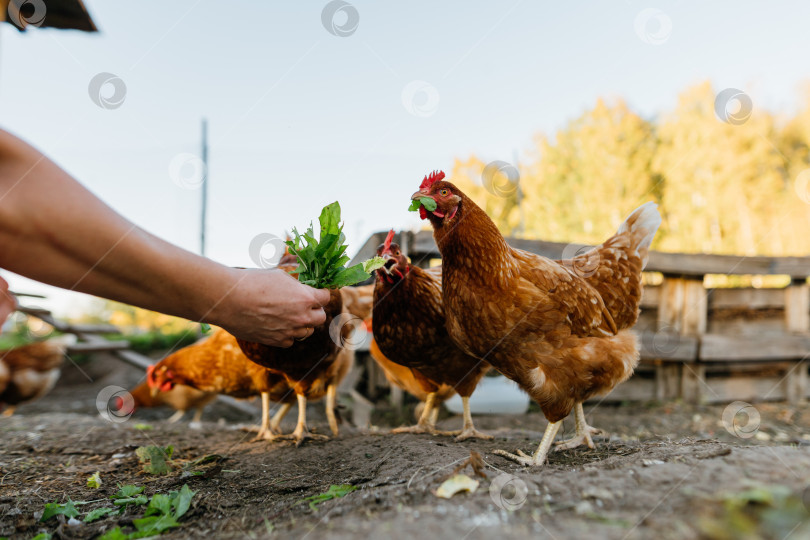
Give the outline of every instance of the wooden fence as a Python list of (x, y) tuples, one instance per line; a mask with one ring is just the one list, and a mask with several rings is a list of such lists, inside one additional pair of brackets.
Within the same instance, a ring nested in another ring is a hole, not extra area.
[[(633, 378), (616, 388), (605, 401), (682, 399), (691, 402), (711, 402), (785, 400), (794, 403), (806, 398), (809, 392), (807, 359), (810, 355), (810, 290), (806, 281), (810, 273), (810, 257), (787, 257), (737, 256), (651, 252), (646, 272), (658, 272), (664, 276), (659, 285), (645, 286), (640, 320), (635, 328), (642, 345), (641, 362)], [(705, 288), (706, 275), (781, 275), (790, 277), (790, 284), (783, 288)], [(430, 231), (398, 234), (396, 239), (415, 265), (426, 267), (440, 256)], [(507, 238), (509, 245), (558, 260), (568, 244), (512, 238)], [(354, 259), (361, 260), (372, 256), (386, 234), (380, 231), (370, 237)]]

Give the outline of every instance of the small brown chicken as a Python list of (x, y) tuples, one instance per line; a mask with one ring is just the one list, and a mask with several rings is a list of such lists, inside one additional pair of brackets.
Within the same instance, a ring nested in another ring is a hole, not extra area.
[(463, 406), (463, 427), (456, 440), (472, 438), (492, 439), (492, 437), (475, 430), (469, 406), (469, 399), (480, 380), (491, 367), (488, 363), (464, 352), (449, 338), (446, 328), (442, 295), (441, 268), (426, 270), (410, 265), (398, 244), (392, 242), (394, 233), (392, 229), (376, 253), (387, 260), (385, 266), (377, 270), (372, 321), (374, 338), (381, 352), (391, 361), (411, 369), (413, 376), (427, 395), (423, 412), (417, 424), (408, 428), (397, 428), (394, 432), (432, 433), (436, 430), (429, 421), (436, 405), (436, 395), (444, 384), (451, 387), (461, 395)]
[(3, 416), (11, 416), (19, 404), (39, 399), (48, 393), (54, 386), (59, 378), (66, 351), (68, 347), (76, 342), (76, 337), (72, 335), (64, 335), (47, 341), (28, 344), (0, 352), (0, 410), (7, 406), (3, 412)]
[(524, 465), (543, 466), (562, 420), (576, 408), (577, 437), (565, 443), (566, 447), (592, 443), (581, 403), (590, 397), (605, 394), (632, 375), (639, 358), (636, 336), (627, 330), (637, 320), (642, 287), (640, 274), (647, 262), (649, 246), (662, 220), (653, 202), (637, 208), (605, 243), (570, 261), (557, 261), (510, 247), (487, 214), (452, 183), (444, 181), (444, 173), (436, 172), (425, 178), (411, 200), (431, 199), (436, 205), (431, 211), (420, 205), (420, 215), (433, 225), (435, 239), (442, 256), (443, 279), (442, 290), (448, 332), (455, 343), (471, 355), (485, 359), (503, 374), (518, 383), (540, 406), (549, 423), (538, 449), (530, 456), (518, 450), (517, 455), (503, 451), (495, 452)]
[(177, 412), (167, 419), (167, 423), (174, 423), (182, 419), (188, 410), (194, 409), (195, 412), (191, 422), (195, 424), (200, 422), (204, 408), (216, 398), (218, 394), (211, 392), (204, 392), (190, 386), (179, 384), (175, 385), (171, 390), (154, 394), (146, 381), (129, 391), (133, 399), (133, 408), (129, 413), (133, 412), (138, 408), (147, 408), (165, 406), (172, 408)]
[[(218, 328), (211, 336), (176, 352), (147, 369), (147, 382), (153, 397), (170, 392), (179, 385), (184, 385), (209, 394), (223, 394), (238, 398), (247, 398), (262, 394), (262, 419), (256, 439), (274, 440), (278, 435), (278, 428), (283, 417), (289, 411), (295, 395), (284, 378), (250, 361), (241, 351), (234, 336)], [(281, 403), (280, 408), (271, 421), (269, 414), (271, 401)]]

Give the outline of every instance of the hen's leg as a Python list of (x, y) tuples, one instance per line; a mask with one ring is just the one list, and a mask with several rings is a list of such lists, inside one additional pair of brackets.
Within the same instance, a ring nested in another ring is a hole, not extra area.
[(308, 430), (306, 423), (306, 397), (302, 394), (297, 394), (299, 413), (297, 426), (292, 434), (279, 436), (280, 439), (290, 439), (295, 440), (296, 446), (300, 446), (305, 439), (314, 439), (329, 440), (328, 436), (317, 434), (311, 434)]
[(412, 433), (416, 434), (429, 433), (435, 433), (435, 419), (432, 418), (434, 414), (433, 411), (438, 410), (435, 406), (436, 392), (432, 392), (427, 395), (422, 413), (416, 425), (396, 428), (391, 431), (393, 433)]
[(541, 466), (545, 464), (546, 460), (554, 439), (561, 425), (562, 421), (549, 423), (546, 429), (540, 444), (532, 457), (517, 449), (517, 455), (501, 450), (495, 450), (494, 453), (501, 456), (514, 461), (525, 466)]
[(14, 414), (16, 407), (14, 406), (9, 406), (9, 407), (5, 409), (2, 413), (3, 418), (4, 417), (10, 417)]
[(280, 433), (280, 424), (283, 419), (286, 415), (292, 406), (292, 403), (283, 403), (279, 409), (270, 421), (269, 428), (272, 433), (276, 434)]
[(252, 441), (265, 440), (272, 440), (276, 437), (270, 428), (269, 407), (270, 409), (270, 398), (269, 393), (263, 392), (261, 393), (262, 405), (262, 416), (261, 423), (256, 436)]
[(326, 410), (326, 414), (329, 426), (332, 433), (335, 437), (339, 435), (338, 423), (335, 415), (336, 397), (336, 385), (330, 384), (327, 388), (326, 401), (325, 399)]
[(166, 420), (166, 422), (171, 424), (179, 421), (185, 415), (185, 411), (183, 410), (177, 410), (173, 415)]
[(575, 407), (575, 416), (576, 434), (573, 438), (555, 443), (557, 451), (576, 448), (584, 444), (591, 449), (595, 448), (591, 435), (601, 434), (602, 430), (589, 426), (586, 421), (582, 403), (578, 403)]
[(456, 441), (463, 441), (472, 438), (485, 439), (490, 440), (494, 438), (492, 436), (481, 432), (475, 429), (472, 418), (469, 405), (469, 396), (465, 397), (462, 397), (463, 411), (463, 427), (461, 433), (456, 437)]

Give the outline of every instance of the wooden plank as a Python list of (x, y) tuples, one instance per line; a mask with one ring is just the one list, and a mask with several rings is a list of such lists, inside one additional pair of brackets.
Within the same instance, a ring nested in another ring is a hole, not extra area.
[(716, 334), (704, 334), (701, 339), (699, 355), (699, 362), (757, 361), (769, 360), (774, 361), (796, 359), (802, 359), (810, 355), (810, 336), (798, 336), (794, 335), (774, 336), (737, 335), (731, 336)]
[(810, 332), (810, 289), (806, 283), (793, 283), (784, 289), (785, 319), (788, 332), (801, 333), (806, 333)]
[(660, 296), (662, 289), (661, 285), (653, 286), (648, 285), (643, 287), (640, 305), (642, 310), (649, 309), (657, 309), (660, 302)]
[(785, 293), (783, 288), (718, 288), (712, 290), (709, 299), (709, 309), (739, 308), (758, 309), (785, 308)]
[(732, 377), (708, 378), (707, 383), (708, 387), (704, 397), (705, 403), (727, 403), (735, 401), (761, 401), (766, 399), (770, 401), (781, 401), (785, 399), (784, 389), (779, 377), (766, 377), (737, 375)]
[(664, 331), (651, 332), (651, 331), (640, 332), (640, 338), (641, 358), (646, 361), (653, 360), (673, 361), (690, 363), (695, 362), (698, 356), (698, 339), (694, 337), (681, 335), (676, 333)]
[[(674, 276), (690, 276), (701, 277), (707, 274), (756, 275), (788, 275), (793, 278), (804, 279), (810, 276), (810, 257), (776, 257), (700, 254), (668, 253), (651, 251), (646, 271), (655, 271)], [(559, 259), (564, 249), (570, 245), (581, 247), (583, 245), (513, 238), (507, 238), (507, 242), (514, 247), (542, 255), (554, 259)], [(434, 258), (440, 257), (431, 231), (419, 231), (416, 236), (412, 255), (426, 256)]]
[(83, 354), (97, 352), (113, 351), (127, 349), (130, 347), (130, 343), (124, 340), (110, 341), (105, 340), (105, 342), (82, 342), (69, 346), (67, 350), (68, 354), (74, 354), (79, 353)]

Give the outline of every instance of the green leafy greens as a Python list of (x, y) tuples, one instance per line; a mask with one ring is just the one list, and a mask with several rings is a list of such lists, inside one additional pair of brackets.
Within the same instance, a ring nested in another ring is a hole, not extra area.
[(437, 208), (437, 204), (435, 200), (429, 197), (422, 197), (412, 201), (408, 211), (418, 211), (420, 206), (424, 206), (426, 210), (433, 212)]
[(293, 227), (293, 239), (286, 242), (290, 253), (296, 256), (299, 265), (293, 272), (298, 274), (299, 281), (312, 287), (321, 289), (325, 288), (334, 289), (356, 284), (369, 278), (370, 272), (383, 266), (385, 262), (381, 257), (375, 257), (362, 263), (346, 268), (350, 258), (345, 254), (347, 247), (341, 221), (341, 210), (338, 201), (324, 207), (319, 218), (320, 228), (319, 239), (315, 238), (314, 229), (312, 223), (302, 235)]

